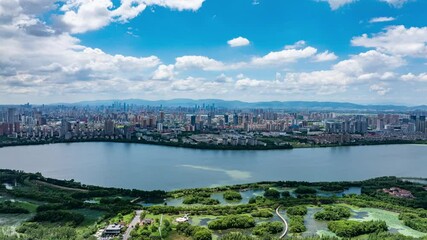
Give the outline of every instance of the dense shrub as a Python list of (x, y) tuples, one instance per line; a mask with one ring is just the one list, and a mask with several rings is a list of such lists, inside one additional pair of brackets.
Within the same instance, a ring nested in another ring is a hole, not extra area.
[(60, 222), (65, 223), (69, 223), (75, 226), (78, 225), (83, 222), (85, 218), (82, 214), (65, 211), (60, 211), (48, 210), (50, 211), (39, 212), (30, 220), (33, 222), (48, 222), (55, 223)]
[[(35, 223), (25, 223), (15, 230), (20, 233), (25, 234), (26, 238), (23, 239), (49, 240), (53, 239), (58, 240), (62, 240), (77, 239), (77, 234), (76, 229), (71, 227), (66, 226), (56, 227), (51, 226), (47, 227), (41, 224)], [(88, 239), (97, 239), (93, 237), (88, 237)], [(5, 238), (8, 239), (10, 238)]]
[(384, 232), (388, 230), (388, 228), (385, 221), (371, 221), (363, 222), (343, 220), (333, 221), (328, 223), (328, 228), (338, 236), (343, 237), (349, 238), (361, 235), (366, 234), (377, 232)]
[(189, 197), (185, 197), (183, 201), (183, 204), (189, 204), (187, 205), (195, 204), (212, 205), (217, 205), (220, 203), (219, 200), (215, 199), (202, 197), (198, 196), (187, 196)]
[(19, 206), (18, 206), (10, 201), (6, 201), (2, 203), (0, 203), (0, 213), (7, 214), (28, 214), (29, 212), (28, 210)]
[(399, 214), (399, 219), (403, 221), (405, 225), (413, 229), (423, 232), (427, 233), (427, 218), (421, 217), (417, 214), (411, 213), (403, 213)]
[(315, 219), (319, 220), (323, 220), (328, 221), (335, 220), (346, 219), (350, 217), (351, 216), (351, 212), (348, 208), (339, 206), (326, 206), (322, 211), (318, 212), (314, 215)]
[(264, 218), (269, 218), (273, 217), (273, 213), (270, 211), (266, 209), (262, 209), (257, 211), (251, 213), (251, 214), (253, 217)]
[(316, 194), (317, 191), (313, 188), (305, 186), (300, 186), (296, 188), (295, 193), (300, 194)]
[(285, 198), (291, 197), (291, 193), (288, 191), (283, 191), (281, 194), (282, 197)]
[(307, 207), (302, 205), (298, 206), (296, 206), (287, 208), (286, 213), (289, 215), (296, 215), (303, 216), (307, 214)]
[(279, 233), (283, 231), (283, 225), (281, 222), (277, 222), (267, 222), (256, 225), (252, 232), (253, 235), (257, 235), (259, 236), (271, 234), (275, 234)]
[(152, 206), (148, 208), (150, 212), (155, 215), (164, 214), (170, 214), (175, 215), (180, 213), (185, 212), (191, 215), (201, 215), (199, 214), (208, 215), (213, 215), (217, 216), (232, 215), (248, 213), (248, 214), (252, 212), (258, 208), (253, 205), (243, 204), (241, 205), (230, 205), (224, 206), (216, 205), (210, 206), (200, 205), (188, 207), (180, 206)]
[(255, 226), (255, 221), (252, 216), (242, 215), (232, 215), (228, 216), (222, 217), (216, 220), (209, 222), (208, 227), (210, 229), (216, 230), (235, 229), (240, 229), (251, 228)]
[(306, 231), (307, 230), (304, 224), (304, 219), (302, 216), (296, 215), (294, 216), (290, 216), (289, 231), (292, 233), (301, 233)]
[(237, 201), (242, 199), (242, 197), (240, 193), (235, 191), (230, 191), (232, 190), (224, 192), (223, 196), (225, 200), (233, 201)]
[(212, 238), (212, 234), (210, 230), (204, 227), (197, 226), (193, 226), (188, 223), (179, 223), (176, 228), (177, 232), (178, 232), (187, 236), (191, 237), (195, 240), (211, 240)]
[(264, 197), (272, 199), (276, 199), (280, 198), (280, 192), (274, 189), (267, 189), (264, 194)]

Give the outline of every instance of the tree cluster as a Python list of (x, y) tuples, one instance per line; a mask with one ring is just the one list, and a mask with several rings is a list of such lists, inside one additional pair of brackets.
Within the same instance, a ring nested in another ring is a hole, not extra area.
[(218, 219), (212, 221), (208, 223), (208, 228), (214, 230), (236, 229), (242, 229), (251, 228), (255, 226), (255, 221), (253, 217), (246, 215), (228, 215), (230, 216), (225, 216)]
[(232, 201), (238, 201), (242, 199), (242, 197), (240, 193), (236, 191), (233, 191), (229, 190), (225, 192), (224, 191), (223, 197), (225, 200)]
[(260, 209), (262, 210), (258, 210), (251, 213), (251, 216), (261, 218), (269, 218), (273, 217), (273, 213), (270, 211), (266, 209)]
[(255, 226), (251, 233), (254, 235), (262, 236), (264, 235), (275, 234), (279, 233), (283, 231), (283, 224), (280, 222), (276, 221), (274, 222), (267, 222), (261, 223)]
[(387, 225), (385, 221), (369, 221), (363, 222), (343, 220), (337, 221), (332, 221), (328, 223), (328, 228), (338, 236), (341, 237), (350, 238), (365, 234), (368, 234), (378, 232), (384, 232), (388, 230)]
[(314, 215), (315, 219), (318, 220), (330, 221), (335, 220), (346, 219), (350, 217), (351, 216), (351, 212), (348, 208), (340, 206), (326, 206), (322, 211), (318, 212)]
[(211, 240), (212, 238), (212, 232), (208, 229), (204, 227), (197, 226), (193, 226), (188, 223), (179, 223), (176, 228), (177, 232), (178, 232), (187, 236), (191, 237), (195, 240)]
[(399, 219), (403, 221), (405, 225), (413, 229), (418, 230), (418, 231), (427, 233), (427, 217), (425, 216), (423, 216), (423, 217), (418, 214), (412, 213), (402, 213), (400, 214), (399, 215)]

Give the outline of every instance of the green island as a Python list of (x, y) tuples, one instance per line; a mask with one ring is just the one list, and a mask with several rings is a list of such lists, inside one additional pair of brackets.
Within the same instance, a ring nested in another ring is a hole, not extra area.
[(221, 239), (226, 240), (287, 239), (332, 240), (339, 239), (394, 240), (427, 239), (427, 186), (417, 179), (392, 177), (381, 177), (362, 181), (346, 182), (302, 182), (292, 181), (264, 182), (207, 188), (177, 190), (168, 192), (159, 190), (153, 191), (104, 187), (87, 185), (71, 180), (61, 180), (48, 178), (39, 173), (32, 173), (3, 169), (0, 173), (0, 240), (32, 239), (43, 240), (87, 239), (91, 240), (100, 239), (157, 239), (200, 240)]

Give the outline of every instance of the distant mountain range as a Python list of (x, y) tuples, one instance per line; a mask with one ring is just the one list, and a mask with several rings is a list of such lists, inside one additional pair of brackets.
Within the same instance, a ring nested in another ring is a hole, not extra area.
[(306, 101), (277, 101), (255, 102), (246, 102), (234, 100), (232, 101), (216, 99), (201, 99), (197, 100), (193, 99), (182, 99), (160, 100), (151, 101), (153, 100), (133, 99), (124, 99), (122, 100), (103, 100), (87, 101), (65, 104), (62, 105), (97, 106), (102, 106), (100, 105), (108, 106), (116, 102), (142, 106), (147, 106), (182, 107), (192, 107), (196, 105), (202, 106), (203, 104), (208, 105), (215, 105), (215, 107), (234, 109), (263, 108), (279, 109), (302, 110), (342, 110), (365, 111), (427, 111), (427, 105), (413, 106), (412, 107), (400, 105), (364, 105), (345, 102), (328, 102)]

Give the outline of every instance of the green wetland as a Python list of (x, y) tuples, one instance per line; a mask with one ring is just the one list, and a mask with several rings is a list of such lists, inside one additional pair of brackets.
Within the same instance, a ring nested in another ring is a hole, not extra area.
[[(186, 189), (170, 191), (154, 191), (132, 190), (121, 188), (109, 188), (82, 184), (73, 180), (59, 180), (45, 177), (39, 173), (29, 173), (11, 170), (0, 170), (0, 239), (59, 239), (99, 239), (99, 234), (108, 224), (119, 223), (123, 225), (122, 234), (129, 228), (130, 232), (128, 239), (192, 239), (197, 240), (222, 239), (226, 240), (279, 239), (284, 229), (284, 224), (275, 211), (279, 206), (279, 214), (285, 218), (289, 226), (285, 239), (365, 239), (369, 240), (382, 239), (427, 239), (427, 192), (423, 183), (424, 179), (411, 180), (394, 177), (383, 177), (360, 181), (327, 182), (274, 181), (206, 188)], [(392, 196), (382, 190), (395, 187), (410, 191), (413, 197), (408, 198)], [(141, 211), (141, 219), (150, 220), (149, 224), (130, 224), (136, 215), (136, 211)], [(188, 215), (188, 221), (179, 224), (178, 218)], [(123, 239), (121, 235), (109, 239)]]

